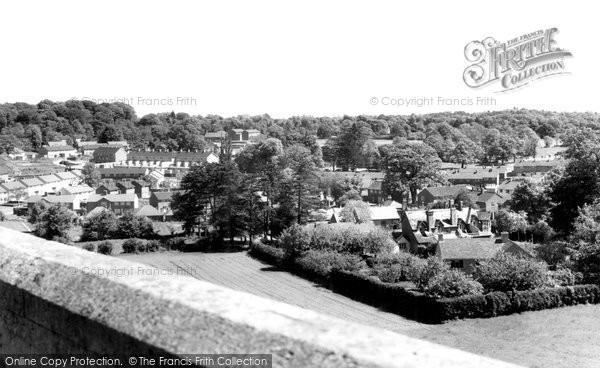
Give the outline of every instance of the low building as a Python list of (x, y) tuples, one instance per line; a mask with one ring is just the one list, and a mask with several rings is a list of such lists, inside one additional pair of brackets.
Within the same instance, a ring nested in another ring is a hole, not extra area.
[(6, 190), (7, 194), (7, 201), (9, 202), (16, 201), (20, 201), (24, 200), (27, 196), (26, 187), (22, 183), (14, 181), (16, 182), (8, 182), (0, 184), (0, 186)]
[(66, 171), (64, 172), (60, 172), (53, 174), (57, 177), (67, 185), (71, 186), (78, 185), (80, 181), (80, 178), (74, 173), (70, 171)]
[(140, 167), (114, 167), (112, 168), (99, 168), (98, 170), (100, 174), (102, 179), (113, 179), (117, 180), (126, 179), (140, 179), (149, 174), (148, 168)]
[(164, 210), (160, 210), (150, 205), (145, 205), (141, 207), (135, 213), (136, 215), (146, 217), (153, 221), (168, 221), (172, 219), (172, 210), (165, 208)]
[(77, 197), (81, 201), (87, 200), (90, 195), (94, 194), (94, 189), (89, 186), (84, 184), (84, 185), (69, 186), (61, 188), (57, 194), (58, 195), (72, 195)]
[(378, 226), (391, 228), (395, 226), (399, 226), (400, 222), (400, 217), (396, 208), (392, 206), (375, 206), (369, 208), (370, 212), (370, 219), (375, 226)]
[(227, 139), (227, 132), (220, 130), (222, 131), (212, 132), (207, 132), (204, 137), (205, 141), (220, 145), (223, 141)]
[(25, 190), (28, 196), (45, 195), (46, 193), (45, 189), (46, 187), (44, 182), (37, 178), (25, 178), (27, 179), (23, 179), (19, 182), (25, 186)]
[(54, 146), (43, 146), (39, 151), (39, 155), (50, 158), (65, 158), (77, 155), (77, 151), (74, 147), (67, 145), (58, 145)]
[(367, 189), (367, 201), (371, 203), (378, 204), (383, 202), (384, 201), (382, 189), (382, 181), (376, 180), (378, 181), (372, 181), (370, 185)]
[(139, 206), (139, 202), (138, 197), (134, 194), (109, 194), (104, 196), (96, 194), (93, 194), (88, 197), (86, 209), (89, 212), (98, 207), (104, 207), (112, 211), (118, 215), (123, 215), (127, 213), (134, 213)]
[(177, 191), (164, 191), (166, 192), (160, 191), (162, 192), (154, 192), (150, 195), (149, 204), (160, 211), (164, 208), (170, 209), (171, 207), (172, 199), (173, 195)]
[(494, 192), (482, 192), (477, 198), (475, 203), (479, 206), (480, 210), (483, 211), (493, 213), (497, 212), (504, 204), (509, 198), (509, 196), (503, 196), (498, 194)]
[(514, 164), (514, 168), (510, 176), (515, 176), (535, 174), (544, 174), (556, 168), (565, 166), (567, 162), (564, 160), (549, 160), (545, 161), (525, 161), (519, 162)]
[(503, 233), (501, 238), (464, 238), (438, 241), (436, 249), (436, 256), (449, 264), (452, 269), (456, 269), (468, 273), (472, 273), (478, 261), (491, 259), (503, 252), (528, 258), (532, 258), (532, 255), (521, 245), (517, 242), (512, 241), (508, 239), (508, 233)]
[(93, 161), (96, 163), (124, 163), (127, 159), (127, 153), (123, 147), (119, 146), (107, 146), (97, 148), (93, 153)]
[(446, 202), (449, 200), (454, 200), (461, 193), (467, 191), (471, 189), (471, 187), (466, 185), (454, 185), (451, 186), (428, 187), (424, 189), (417, 194), (417, 200), (419, 204), (426, 206), (433, 203), (438, 202)]
[(127, 181), (121, 181), (116, 183), (116, 187), (117, 187), (120, 194), (135, 194), (135, 188), (131, 182)]
[(53, 174), (48, 174), (50, 175), (46, 175), (38, 176), (37, 178), (44, 182), (45, 192), (46, 193), (52, 193), (52, 194), (57, 192), (62, 188), (66, 186), (68, 186), (68, 184), (57, 176)]
[(141, 199), (145, 199), (150, 198), (151, 194), (150, 188), (152, 184), (144, 180), (135, 180), (131, 182), (135, 189), (134, 191), (137, 196)]
[(119, 194), (120, 190), (118, 186), (113, 182), (109, 182), (101, 184), (95, 189), (95, 193), (99, 195), (103, 195), (103, 196), (111, 194)]
[(36, 203), (43, 202), (50, 205), (54, 204), (58, 204), (72, 211), (77, 211), (81, 209), (81, 199), (76, 196), (72, 195), (58, 195), (40, 196), (32, 196), (27, 199), (26, 202), (29, 211)]
[(1, 185), (0, 188), (0, 204), (3, 204), (8, 202), (8, 191), (4, 188)]

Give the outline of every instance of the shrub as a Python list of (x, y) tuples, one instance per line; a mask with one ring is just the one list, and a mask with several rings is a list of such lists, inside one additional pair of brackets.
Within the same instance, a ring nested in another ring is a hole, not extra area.
[(295, 258), (299, 256), (310, 249), (310, 234), (302, 225), (294, 224), (282, 232), (279, 239), (279, 243), (280, 247), (284, 250), (286, 257), (291, 259)]
[(94, 244), (90, 243), (86, 243), (82, 245), (82, 249), (84, 250), (93, 252), (95, 249), (95, 248)]
[(112, 238), (117, 228), (117, 219), (115, 214), (109, 210), (105, 210), (87, 219), (84, 223), (82, 227), (83, 232), (81, 238), (83, 240), (102, 240)]
[(462, 272), (457, 270), (448, 270), (438, 274), (429, 280), (426, 290), (426, 294), (438, 298), (442, 297), (447, 298), (456, 297), (466, 295), (479, 295), (483, 294), (483, 286), (478, 282), (473, 280), (473, 279)]
[(296, 264), (304, 271), (307, 271), (326, 278), (332, 270), (341, 271), (350, 271), (355, 272), (364, 266), (364, 262), (358, 255), (340, 253), (332, 250), (309, 250), (296, 260)]
[(285, 257), (285, 253), (283, 249), (277, 248), (273, 246), (263, 244), (263, 243), (256, 240), (251, 246), (249, 253), (252, 256), (262, 260), (269, 263), (278, 265), (282, 263)]
[(145, 239), (154, 237), (155, 234), (153, 229), (152, 222), (147, 218), (142, 216), (138, 216), (133, 214), (125, 214), (117, 220), (116, 231), (116, 236), (123, 238), (145, 238)]
[(440, 259), (436, 257), (429, 257), (426, 262), (416, 262), (411, 265), (409, 269), (409, 280), (415, 283), (416, 287), (420, 290), (424, 291), (427, 287), (430, 280), (439, 274), (445, 272), (449, 270), (449, 266)]
[(571, 286), (576, 284), (581, 278), (581, 274), (577, 273), (574, 273), (571, 269), (563, 267), (559, 267), (554, 271), (548, 271), (548, 285), (552, 287), (567, 286)]
[(167, 249), (172, 250), (177, 250), (181, 248), (185, 243), (186, 238), (184, 237), (173, 237), (175, 238), (170, 238), (165, 241), (164, 244)]
[(408, 253), (402, 253), (394, 254), (388, 253), (390, 254), (381, 254), (376, 257), (373, 269), (375, 274), (381, 281), (389, 283), (394, 283), (402, 281), (407, 281), (409, 278), (409, 270), (417, 263), (424, 263), (424, 260)]
[(146, 250), (142, 241), (138, 239), (128, 239), (123, 242), (122, 247), (124, 253), (134, 253), (139, 252), (140, 248), (143, 249), (142, 251)]
[(158, 251), (161, 246), (161, 242), (157, 240), (150, 240), (146, 242), (146, 251), (149, 252), (154, 252)]
[(113, 244), (109, 241), (104, 241), (99, 244), (98, 243), (97, 252), (101, 254), (110, 255), (112, 252), (113, 248)]
[(529, 290), (542, 287), (547, 282), (547, 267), (545, 263), (516, 256), (502, 252), (494, 258), (479, 263), (476, 267), (473, 275), (474, 279), (480, 282), (486, 290), (495, 291)]
[(54, 236), (52, 239), (52, 241), (58, 242), (63, 244), (72, 245), (72, 242), (68, 236)]

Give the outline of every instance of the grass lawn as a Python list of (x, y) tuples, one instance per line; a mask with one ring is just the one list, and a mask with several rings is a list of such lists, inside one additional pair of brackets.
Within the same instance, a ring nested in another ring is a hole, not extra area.
[(243, 252), (231, 253), (192, 253), (164, 252), (124, 255), (119, 257), (163, 269), (174, 270), (182, 274), (223, 286), (291, 304), (350, 321), (386, 329), (406, 335), (525, 366), (545, 368), (556, 367), (572, 367), (585, 368), (600, 367), (600, 305), (585, 305), (516, 314), (486, 319), (468, 319), (452, 321), (438, 325), (422, 324), (359, 302), (318, 286), (311, 282), (253, 259)]
[(600, 367), (600, 305), (582, 305), (548, 310), (528, 312), (486, 319), (469, 319), (453, 321), (440, 325), (426, 325), (411, 331), (406, 331), (408, 335), (441, 344), (527, 366), (544, 368), (551, 367)]

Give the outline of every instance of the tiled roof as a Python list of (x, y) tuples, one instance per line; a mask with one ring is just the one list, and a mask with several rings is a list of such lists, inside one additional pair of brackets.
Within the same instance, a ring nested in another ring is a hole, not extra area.
[(42, 148), (50, 152), (55, 151), (68, 151), (75, 150), (75, 148), (71, 146), (67, 145), (61, 145), (57, 146), (45, 146)]
[(492, 258), (503, 249), (504, 244), (500, 242), (496, 242), (496, 239), (490, 238), (460, 238), (456, 239), (448, 239), (438, 243), (436, 254), (445, 260), (458, 259), (488, 259)]
[(73, 194), (90, 193), (94, 191), (94, 189), (87, 185), (79, 185), (75, 186), (70, 186), (64, 187), (59, 191), (64, 192), (71, 194)]
[(141, 216), (161, 216), (162, 214), (159, 210), (154, 207), (150, 205), (143, 205), (136, 213), (136, 215)]
[(128, 181), (121, 181), (116, 184), (117, 187), (122, 187), (126, 189), (133, 189), (134, 187), (132, 183)]
[(7, 182), (0, 185), (5, 188), (7, 191), (20, 190), (25, 189), (25, 187), (22, 183), (18, 182)]
[(51, 183), (60, 182), (58, 181), (62, 180), (53, 174), (49, 175), (47, 175), (39, 176), (38, 178), (45, 183)]
[(432, 196), (437, 197), (456, 197), (458, 194), (467, 189), (466, 185), (457, 185), (453, 186), (449, 186), (429, 187), (426, 188), (422, 191), (428, 191)]
[(120, 146), (101, 146), (103, 147), (98, 147), (94, 152), (94, 156), (111, 154), (115, 154), (118, 151), (124, 149)]
[(100, 168), (98, 169), (101, 175), (102, 174), (134, 174), (145, 175), (147, 171), (147, 168), (129, 167), (116, 167), (112, 168)]
[(395, 207), (372, 207), (368, 208), (370, 209), (371, 220), (391, 220), (400, 219), (400, 218), (397, 211)]
[(502, 196), (494, 192), (484, 192), (478, 196), (476, 201), (479, 202), (487, 202), (491, 200), (496, 200), (496, 201), (501, 203), (505, 201), (507, 199)]
[(31, 187), (40, 186), (45, 184), (44, 182), (37, 178), (31, 178), (27, 179), (24, 179), (20, 180), (21, 183), (27, 187)]
[(91, 194), (87, 201), (89, 203), (93, 203), (97, 202), (102, 199), (106, 199), (110, 202), (134, 202), (137, 198), (135, 194), (131, 193), (127, 194), (109, 194), (105, 196), (98, 195), (98, 194)]
[(544, 168), (550, 167), (554, 167), (567, 165), (565, 160), (548, 160), (546, 161), (525, 161), (513, 164), (515, 168), (522, 167), (546, 167)]
[(110, 183), (105, 183), (98, 186), (97, 189), (102, 188), (104, 188), (108, 190), (109, 191), (118, 191), (119, 189), (119, 187), (113, 182), (108, 182)]
[(522, 181), (511, 180), (508, 180), (503, 182), (498, 186), (499, 191), (500, 190), (513, 190), (523, 183)]
[(224, 131), (219, 131), (215, 132), (207, 132), (205, 135), (206, 138), (225, 138), (227, 135), (228, 134)]
[(71, 172), (67, 171), (63, 172), (60, 172), (53, 174), (63, 180), (67, 180), (76, 179), (77, 177), (76, 175)]
[(171, 201), (173, 194), (177, 192), (173, 191), (163, 191), (161, 192), (153, 192), (153, 196), (154, 196), (160, 201)]

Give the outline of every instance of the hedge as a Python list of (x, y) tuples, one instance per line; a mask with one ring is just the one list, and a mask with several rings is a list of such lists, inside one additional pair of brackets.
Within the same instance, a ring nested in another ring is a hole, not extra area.
[(259, 243), (254, 243), (249, 253), (253, 257), (274, 265), (282, 267), (288, 271), (318, 282), (336, 292), (354, 299), (421, 322), (430, 323), (441, 323), (448, 320), (466, 318), (487, 318), (502, 315), (582, 304), (600, 304), (600, 285), (580, 285), (523, 291), (493, 292), (483, 295), (470, 295), (453, 298), (436, 299), (419, 292), (406, 289), (398, 284), (385, 283), (375, 277), (346, 271), (332, 270), (326, 280), (320, 275), (312, 274), (306, 270), (300, 269), (298, 263), (286, 263), (283, 250)]

